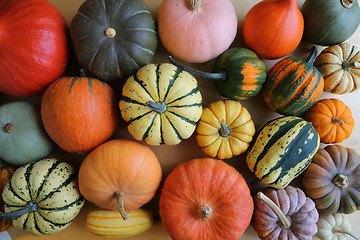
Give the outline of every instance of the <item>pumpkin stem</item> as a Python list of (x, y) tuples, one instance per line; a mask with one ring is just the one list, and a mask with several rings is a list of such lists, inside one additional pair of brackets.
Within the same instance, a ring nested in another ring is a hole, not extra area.
[(311, 47), (309, 56), (308, 57), (306, 60), (309, 64), (313, 65), (313, 64), (316, 59), (317, 53), (317, 49), (314, 45), (313, 47)]
[(167, 104), (164, 102), (156, 102), (148, 101), (146, 104), (146, 106), (150, 107), (153, 110), (161, 114), (167, 111)]
[(116, 35), (116, 30), (113, 28), (110, 27), (108, 28), (104, 31), (105, 36), (110, 38), (114, 38)]
[(334, 233), (346, 234), (357, 240), (359, 240), (359, 237), (357, 237), (353, 234), (349, 232), (334, 228), (333, 230), (333, 234)]
[(337, 186), (341, 188), (345, 188), (349, 186), (350, 183), (348, 177), (345, 175), (341, 174), (337, 174), (333, 180), (333, 183)]
[(123, 220), (127, 220), (130, 215), (130, 214), (126, 212), (124, 205), (124, 196), (125, 196), (123, 192), (121, 191), (117, 191), (116, 193), (116, 197), (118, 209), (121, 216), (122, 216)]
[(341, 0), (341, 3), (343, 7), (347, 8), (351, 8), (353, 5), (355, 1), (356, 0)]
[(197, 213), (200, 218), (204, 220), (210, 217), (212, 210), (209, 205), (204, 205), (206, 206), (200, 206), (198, 209)]
[(190, 9), (192, 10), (196, 10), (200, 8), (201, 4), (201, 0), (190, 0)]
[(333, 116), (331, 119), (331, 121), (333, 124), (343, 126), (345, 123), (342, 119), (336, 116)]
[(282, 211), (271, 199), (261, 192), (257, 192), (257, 197), (265, 202), (275, 213), (278, 216), (279, 220), (278, 224), (281, 228), (286, 229), (291, 227), (292, 223), (290, 218), (286, 216), (285, 215)]
[(16, 211), (4, 213), (2, 212), (0, 212), (0, 219), (5, 219), (12, 218), (10, 219), (16, 218), (28, 213), (34, 212), (38, 210), (38, 204), (34, 201), (30, 201), (27, 205), (20, 209)]
[(348, 61), (344, 61), (342, 64), (342, 68), (346, 70), (350, 69), (356, 67), (354, 68), (359, 68), (360, 66), (360, 61), (352, 62)]
[(201, 71), (185, 66), (184, 66), (179, 63), (175, 61), (173, 57), (169, 56), (168, 58), (171, 63), (177, 67), (185, 71), (187, 71), (194, 74), (207, 78), (214, 79), (220, 79), (225, 80), (226, 78), (226, 72), (214, 73), (210, 73)]
[(8, 123), (4, 126), (4, 131), (7, 133), (12, 133), (14, 130), (14, 126), (12, 125), (14, 124)]
[(221, 137), (226, 137), (230, 135), (231, 133), (231, 132), (230, 128), (229, 128), (224, 120), (222, 120), (220, 126), (221, 124), (220, 130), (219, 128), (219, 133)]

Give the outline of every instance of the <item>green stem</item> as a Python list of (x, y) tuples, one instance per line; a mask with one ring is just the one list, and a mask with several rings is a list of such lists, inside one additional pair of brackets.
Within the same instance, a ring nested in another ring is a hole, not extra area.
[(219, 133), (221, 137), (226, 137), (230, 135), (231, 134), (231, 130), (230, 129), (227, 125), (225, 121), (223, 120), (220, 125), (221, 125), (220, 130), (219, 128)]
[(116, 198), (117, 202), (118, 210), (123, 219), (123, 220), (127, 220), (130, 215), (130, 213), (127, 213), (124, 206), (124, 192), (120, 191), (117, 191), (116, 194)]
[(317, 54), (317, 49), (314, 45), (313, 47), (311, 47), (309, 56), (308, 57), (306, 61), (312, 65), (313, 65), (314, 61), (316, 60)]
[(161, 114), (167, 111), (167, 104), (163, 102), (156, 102), (148, 101), (146, 104), (146, 106), (150, 107), (153, 110)]
[(16, 218), (28, 213), (34, 212), (38, 210), (38, 205), (36, 202), (32, 201), (30, 201), (26, 206), (16, 211), (6, 213), (0, 212), (0, 219), (5, 219), (12, 218), (10, 219)]

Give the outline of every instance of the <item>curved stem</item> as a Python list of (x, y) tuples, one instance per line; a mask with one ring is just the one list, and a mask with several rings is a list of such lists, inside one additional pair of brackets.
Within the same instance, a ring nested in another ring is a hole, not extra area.
[(130, 215), (130, 214), (126, 212), (124, 205), (124, 193), (121, 191), (117, 191), (116, 193), (116, 197), (118, 209), (121, 216), (122, 216), (123, 220), (127, 220)]
[(219, 133), (221, 137), (226, 137), (230, 135), (231, 134), (231, 130), (230, 129), (227, 125), (225, 121), (223, 120), (220, 125), (221, 125), (220, 130), (219, 128)]
[(226, 74), (225, 72), (215, 73), (210, 73), (201, 71), (185, 66), (181, 65), (180, 63), (176, 62), (172, 56), (169, 56), (168, 58), (170, 62), (171, 63), (177, 67), (185, 71), (187, 71), (194, 74), (204, 77), (212, 79), (226, 79)]
[(197, 213), (200, 218), (204, 220), (210, 217), (212, 210), (210, 207), (211, 206), (206, 205), (204, 206), (200, 206), (198, 209)]
[(38, 210), (38, 205), (36, 202), (32, 201), (30, 201), (26, 206), (16, 211), (6, 213), (0, 212), (0, 219), (5, 219), (12, 218), (10, 219), (16, 218), (28, 213), (34, 212)]
[(312, 65), (313, 65), (314, 61), (316, 60), (317, 54), (317, 49), (314, 45), (313, 47), (311, 47), (309, 56), (307, 56), (309, 57), (305, 60)]
[(357, 237), (353, 234), (349, 232), (337, 229), (333, 229), (333, 233), (347, 234), (348, 235), (353, 238), (357, 240), (359, 240), (359, 237)]
[(14, 126), (12, 125), (14, 124), (8, 123), (4, 126), (4, 131), (7, 133), (12, 133), (14, 130)]
[(164, 102), (156, 102), (148, 101), (146, 104), (146, 106), (150, 107), (153, 110), (161, 114), (167, 111), (167, 104)]
[(344, 61), (342, 64), (342, 68), (346, 70), (348, 70), (352, 68), (360, 68), (360, 61), (351, 62), (349, 61)]

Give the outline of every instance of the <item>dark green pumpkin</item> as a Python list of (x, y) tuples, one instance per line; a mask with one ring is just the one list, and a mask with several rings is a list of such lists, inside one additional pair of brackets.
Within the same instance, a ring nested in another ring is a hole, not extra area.
[(74, 45), (75, 53), (80, 64), (85, 70), (94, 75), (101, 80), (110, 81), (117, 79), (124, 79), (135, 73), (139, 68), (151, 62), (155, 53), (157, 45), (157, 36), (155, 23), (150, 12), (145, 4), (140, 0), (86, 0), (80, 7), (73, 19), (70, 25), (70, 33), (72, 41)]
[(328, 46), (341, 43), (351, 37), (358, 27), (360, 23), (360, 9), (357, 0), (306, 0), (303, 5), (301, 10), (304, 18), (304, 38), (316, 44)]

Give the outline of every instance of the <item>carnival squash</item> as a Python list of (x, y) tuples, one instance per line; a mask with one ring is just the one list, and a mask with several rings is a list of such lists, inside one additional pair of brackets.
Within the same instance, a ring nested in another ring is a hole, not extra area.
[(255, 127), (248, 110), (237, 101), (231, 100), (218, 100), (218, 101), (211, 103), (208, 107), (204, 108), (200, 121), (198, 123), (196, 130), (196, 139), (203, 152), (212, 157), (216, 157), (220, 159), (228, 159), (238, 155), (246, 151), (255, 133)]
[[(10, 180), (16, 169), (12, 166), (11, 165), (7, 165), (4, 161), (0, 159), (0, 193), (1, 195), (3, 191), (5, 187), (5, 186)], [(8, 230), (12, 225), (12, 220), (10, 219), (0, 219), (0, 232), (2, 232)], [(5, 203), (1, 197), (0, 199), (0, 211), (4, 211), (4, 207)]]
[(161, 41), (170, 54), (184, 61), (188, 62), (197, 63), (206, 62), (215, 58), (229, 48), (230, 44), (234, 41), (237, 31), (237, 18), (235, 10), (230, 0), (224, 0), (220, 1), (214, 0), (208, 0), (204, 1), (198, 0), (163, 0), (159, 6), (157, 19), (158, 23), (158, 31)]
[(21, 96), (31, 96), (40, 94), (55, 80), (63, 74), (65, 70), (68, 58), (68, 51), (66, 23), (59, 10), (46, 0), (2, 0), (0, 3), (0, 70), (0, 91), (8, 95)]
[(242, 175), (231, 166), (222, 161), (209, 158), (198, 158), (181, 163), (172, 170), (165, 180), (160, 197), (160, 215), (163, 225), (168, 232), (171, 238), (175, 240), (188, 240), (192, 239), (203, 240), (213, 239), (222, 240), (235, 240), (241, 237), (250, 223), (253, 211), (253, 201), (248, 187)]
[(335, 214), (320, 214), (320, 217), (317, 223), (318, 231), (315, 236), (322, 240), (357, 240), (358, 238), (351, 231), (351, 227), (352, 225), (350, 221), (347, 217), (346, 215), (337, 213)]
[(89, 201), (101, 208), (113, 210), (118, 210), (125, 221), (129, 216), (128, 211), (140, 208), (144, 204), (148, 202), (153, 198), (161, 180), (162, 174), (161, 166), (152, 150), (147, 146), (132, 140), (114, 139), (102, 144), (86, 156), (79, 169), (79, 186), (81, 194)]
[(122, 97), (119, 104), (122, 117), (128, 124), (127, 128), (131, 135), (137, 140), (142, 140), (151, 145), (158, 145), (162, 144), (171, 145), (175, 145), (179, 143), (184, 139), (188, 139), (195, 131), (196, 125), (201, 116), (202, 110), (202, 98), (196, 79), (187, 72), (180, 69), (171, 64), (165, 63), (161, 64), (149, 64), (143, 67), (134, 75), (127, 80), (124, 85), (122, 91)]
[(155, 23), (149, 10), (142, 0), (120, 0), (116, 1), (108, 0), (86, 0), (82, 4), (75, 15), (70, 24), (70, 35), (73, 43), (76, 56), (81, 66), (87, 71), (101, 80), (110, 81), (125, 79), (136, 72), (139, 68), (151, 62), (155, 53), (157, 46), (157, 35), (155, 27)]
[(42, 98), (41, 107), (41, 115), (44, 126), (49, 135), (59, 147), (68, 152), (84, 152), (89, 151), (107, 140), (113, 133), (117, 125), (120, 116), (114, 91), (109, 85), (97, 79), (83, 76), (84, 77), (63, 77), (57, 80), (47, 89)]

